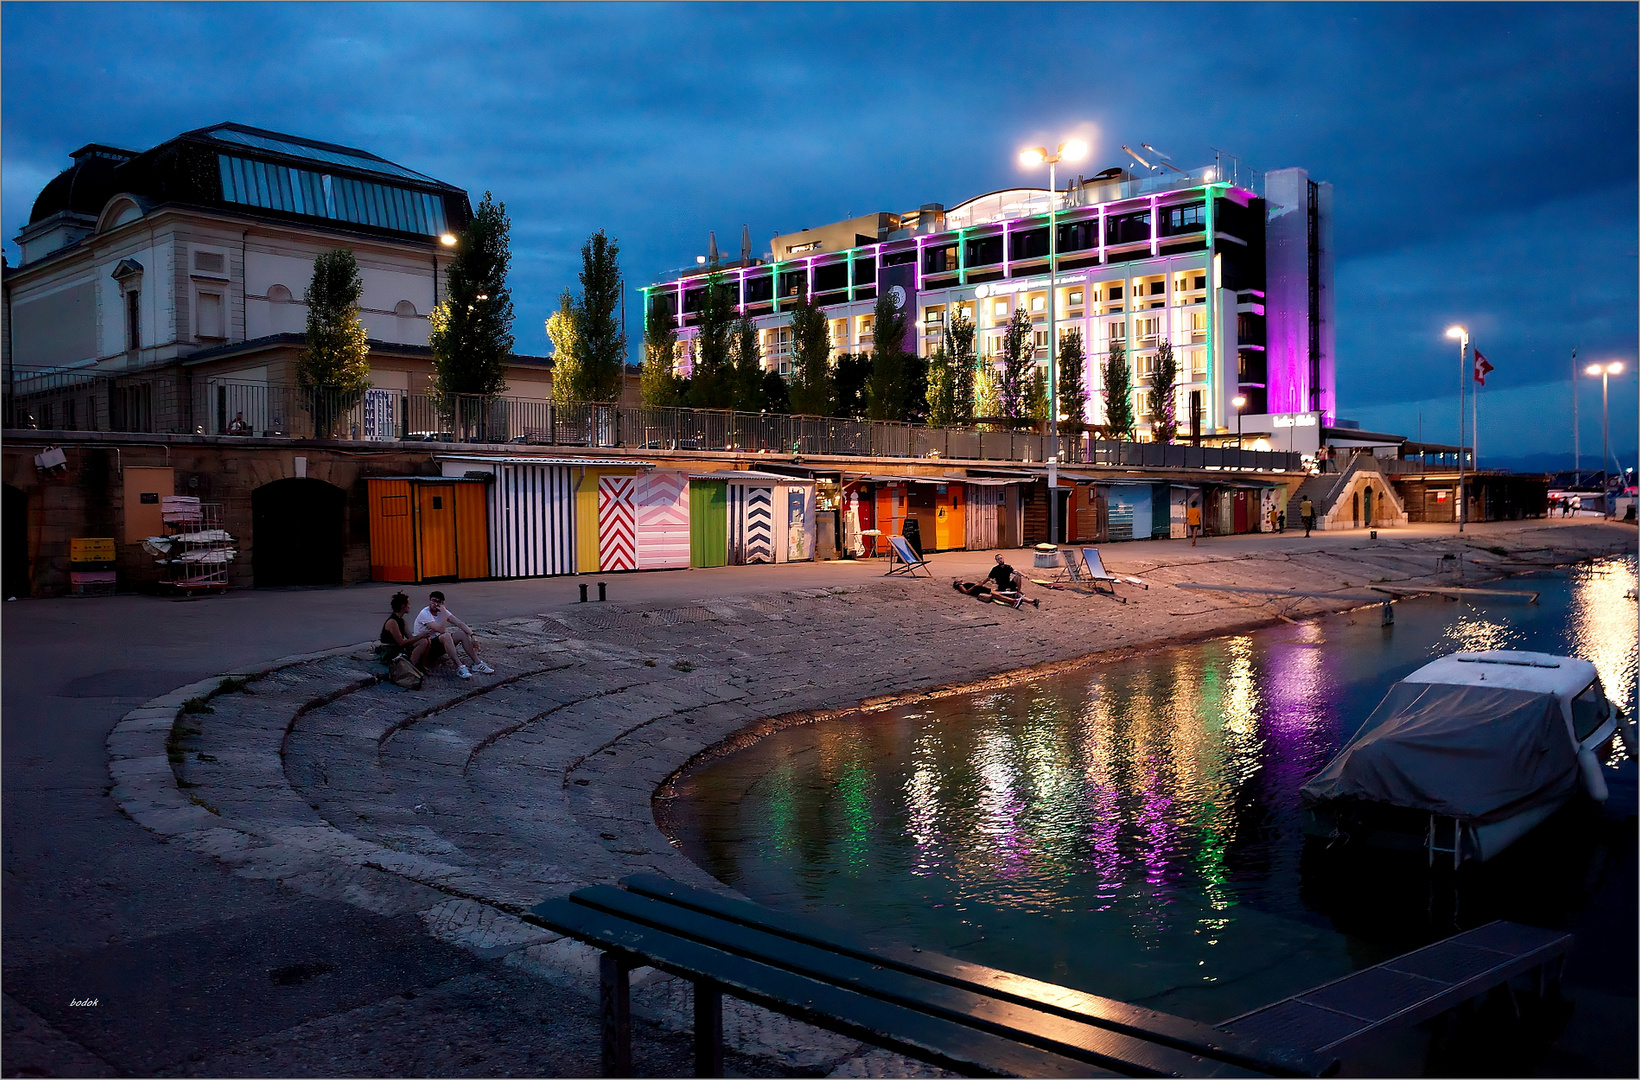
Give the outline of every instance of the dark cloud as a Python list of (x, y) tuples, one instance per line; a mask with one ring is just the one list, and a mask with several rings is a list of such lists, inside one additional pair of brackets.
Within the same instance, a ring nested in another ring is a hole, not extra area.
[(709, 229), (732, 251), (746, 222), (761, 253), (770, 235), (866, 212), (961, 200), (1023, 179), (1013, 163), (1018, 146), (1087, 130), (1097, 150), (1089, 170), (1120, 161), (1120, 143), (1153, 142), (1187, 165), (1210, 161), (1215, 145), (1263, 169), (1297, 164), (1336, 185), (1340, 403), (1381, 418), (1439, 392), (1448, 321), (1466, 320), (1493, 348), (1504, 388), (1563, 382), (1569, 348), (1633, 357), (1636, 345), (1636, 8), (1632, 5), (494, 5), (5, 5), (3, 42), (4, 236), (14, 237), (39, 189), (85, 141), (144, 148), (190, 128), (229, 119), (356, 145), (506, 203), (513, 220), (519, 347), (546, 351), (542, 322), (578, 270), (578, 245), (600, 227), (620, 239), (630, 281), (648, 282), (704, 252)]

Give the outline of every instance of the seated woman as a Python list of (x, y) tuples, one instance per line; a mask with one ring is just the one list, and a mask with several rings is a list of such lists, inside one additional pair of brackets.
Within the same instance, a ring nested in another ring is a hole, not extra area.
[[(398, 592), (391, 598), (391, 614), (383, 623), (377, 652), (378, 660), (385, 665), (390, 665), (399, 656), (407, 656), (412, 664), (419, 668), (431, 645), (438, 644), (432, 640), (436, 635), (428, 633), (412, 635), (406, 627), (405, 619), (408, 613), (409, 597), (402, 592)], [(435, 662), (439, 656), (436, 652), (431, 658)]]

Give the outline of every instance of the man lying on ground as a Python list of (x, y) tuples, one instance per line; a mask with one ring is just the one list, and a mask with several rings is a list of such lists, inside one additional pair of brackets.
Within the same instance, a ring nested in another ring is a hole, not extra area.
[[(1028, 598), (1022, 596), (1023, 577), (1006, 562), (999, 552), (995, 557), (995, 565), (983, 583), (953, 581), (954, 588), (980, 599), (1009, 604), (1018, 610)], [(1030, 602), (1039, 607), (1039, 600), (1030, 597)]]

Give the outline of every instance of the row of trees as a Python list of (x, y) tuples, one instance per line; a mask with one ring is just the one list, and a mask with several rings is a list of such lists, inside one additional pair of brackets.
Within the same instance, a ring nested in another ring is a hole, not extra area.
[[(674, 320), (652, 314), (646, 325), (640, 395), (646, 405), (784, 412), (949, 426), (992, 425), (1017, 426), (1049, 419), (1049, 402), (1043, 368), (1035, 362), (1035, 331), (1029, 311), (1017, 306), (1004, 334), (999, 364), (976, 356), (976, 326), (958, 310), (951, 317), (942, 343), (927, 360), (905, 349), (909, 315), (886, 292), (875, 301), (872, 350), (835, 358), (826, 316), (808, 295), (789, 300), (791, 377), (763, 368), (758, 329), (750, 318), (735, 312), (734, 293), (725, 274), (707, 275), (688, 377), (679, 374)], [(513, 309), (508, 286), (510, 224), (501, 205), (487, 191), (469, 226), (459, 234), (447, 275), (446, 299), (430, 312), (434, 399), (466, 395), (492, 397), (505, 392), (505, 362), (513, 350)], [(600, 230), (583, 244), (579, 294), (566, 288), (545, 327), (554, 347), (553, 397), (558, 402), (615, 402), (622, 394), (628, 343), (619, 315), (622, 289), (618, 243)], [(305, 298), (309, 307), (306, 343), (297, 363), (299, 385), (327, 391), (323, 432), (331, 419), (358, 401), (369, 381), (368, 346), (358, 315), (363, 283), (352, 251), (339, 249), (319, 256)], [(1057, 410), (1068, 433), (1083, 430), (1088, 391), (1083, 375), (1086, 357), (1080, 330), (1064, 332), (1058, 346)], [(1101, 430), (1108, 437), (1132, 438), (1135, 427), (1131, 377), (1123, 344), (1114, 343), (1103, 365), (1107, 422)], [(1178, 366), (1169, 342), (1159, 346), (1149, 392), (1158, 440), (1173, 440)]]
[[(515, 344), (511, 331), (514, 314), (507, 278), (510, 265), (510, 225), (503, 206), (487, 191), (470, 224), (458, 234), (453, 257), (447, 268), (445, 299), (429, 312), (433, 373), (431, 396), (437, 401), (451, 402), (458, 395), (493, 397), (505, 392), (505, 366)], [(359, 317), (363, 285), (356, 257), (350, 249), (339, 248), (316, 257), (312, 278), (303, 296), (308, 308), (304, 347), (298, 356), (296, 370), (299, 387), (315, 392), (315, 425), (320, 436), (330, 434), (336, 417), (356, 405), (369, 385), (369, 348), (366, 331)]]

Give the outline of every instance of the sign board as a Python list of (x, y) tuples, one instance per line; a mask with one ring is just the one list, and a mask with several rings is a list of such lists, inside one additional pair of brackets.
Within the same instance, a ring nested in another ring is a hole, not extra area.
[(114, 538), (72, 538), (70, 542), (70, 562), (111, 562), (116, 559)]

